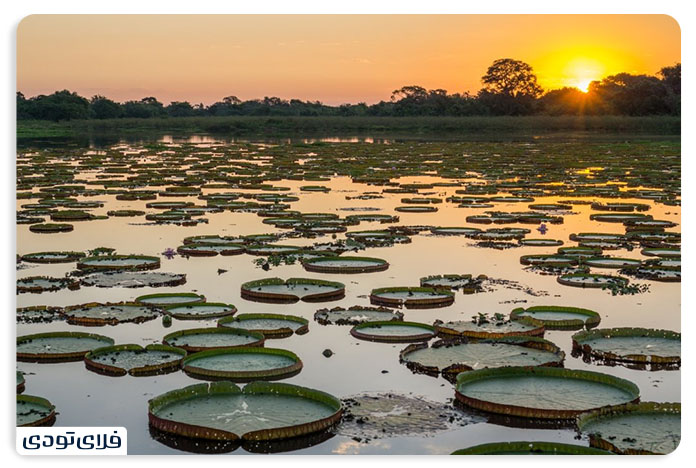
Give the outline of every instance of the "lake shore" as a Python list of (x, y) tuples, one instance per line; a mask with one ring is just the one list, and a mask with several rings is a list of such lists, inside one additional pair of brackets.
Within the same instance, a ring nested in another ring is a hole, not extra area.
[(36, 138), (77, 138), (91, 136), (125, 135), (142, 136), (162, 135), (175, 133), (179, 135), (208, 134), (223, 137), (283, 137), (300, 135), (309, 137), (342, 136), (363, 136), (406, 139), (432, 138), (441, 139), (498, 139), (541, 137), (546, 138), (559, 138), (618, 136), (627, 138), (678, 137), (681, 132), (681, 118), (676, 116), (559, 116), (537, 115), (533, 116), (485, 116), (451, 117), (441, 116), (401, 117), (325, 116), (248, 116), (192, 117), (135, 119), (128, 118), (99, 120), (93, 119), (56, 122), (32, 120), (21, 120), (17, 122), (17, 136), (18, 140)]

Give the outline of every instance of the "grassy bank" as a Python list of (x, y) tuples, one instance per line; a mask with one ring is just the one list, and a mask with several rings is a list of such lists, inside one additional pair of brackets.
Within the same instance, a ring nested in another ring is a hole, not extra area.
[(512, 116), (487, 117), (483, 116), (461, 117), (290, 117), (231, 116), (227, 117), (193, 117), (173, 118), (82, 120), (61, 122), (33, 121), (18, 121), (17, 136), (21, 138), (64, 137), (78, 137), (97, 134), (108, 135), (163, 134), (187, 134), (202, 133), (234, 137), (333, 136), (348, 135), (365, 135), (374, 136), (401, 135), (415, 137), (441, 136), (450, 138), (507, 134), (514, 135), (545, 135), (559, 133), (583, 133), (649, 135), (680, 135), (680, 117), (666, 116), (650, 116), (640, 117), (618, 116)]

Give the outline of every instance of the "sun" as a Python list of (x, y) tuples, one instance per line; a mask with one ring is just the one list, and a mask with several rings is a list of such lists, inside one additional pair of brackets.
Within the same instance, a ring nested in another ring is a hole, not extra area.
[(598, 79), (594, 77), (589, 78), (585, 77), (579, 77), (574, 80), (569, 82), (570, 86), (576, 87), (577, 88), (584, 93), (588, 93), (590, 83)]
[(594, 59), (580, 57), (569, 60), (564, 68), (565, 85), (575, 87), (586, 93), (592, 81), (599, 80), (604, 76), (605, 67), (602, 63)]

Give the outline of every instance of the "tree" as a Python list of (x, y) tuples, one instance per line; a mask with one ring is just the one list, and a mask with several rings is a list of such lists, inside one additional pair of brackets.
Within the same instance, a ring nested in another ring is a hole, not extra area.
[(195, 112), (193, 106), (189, 102), (185, 101), (182, 102), (174, 101), (168, 105), (165, 109), (168, 115), (172, 117), (186, 117), (194, 115)]
[(629, 115), (669, 114), (674, 111), (669, 102), (669, 93), (668, 89), (661, 80), (653, 76), (641, 75), (634, 75), (626, 73), (620, 73), (605, 78), (598, 82), (592, 82), (589, 87), (588, 95), (597, 97), (606, 103), (611, 113)]
[(123, 110), (120, 104), (101, 95), (94, 95), (90, 101), (90, 117), (98, 119), (104, 119), (117, 118), (123, 116)]
[(537, 78), (531, 66), (524, 62), (507, 58), (495, 60), (482, 78), (483, 88), (486, 92), (494, 94), (500, 94), (514, 98), (523, 96), (535, 98), (539, 97), (543, 91), (541, 87), (537, 84)]
[(89, 101), (75, 93), (65, 90), (62, 91), (58, 91), (48, 96), (42, 95), (37, 96), (31, 99), (31, 116), (36, 119), (59, 121), (61, 120), (82, 119), (87, 119), (89, 116)]
[(663, 82), (674, 94), (679, 95), (681, 94), (681, 65), (682, 64), (678, 63), (673, 66), (665, 67), (658, 72), (658, 76), (660, 76)]
[(544, 90), (537, 84), (537, 78), (531, 66), (521, 61), (506, 58), (495, 60), (481, 79), (483, 86), (478, 95), (479, 102), (492, 114), (501, 115), (509, 115), (530, 114), (536, 110), (536, 100)]

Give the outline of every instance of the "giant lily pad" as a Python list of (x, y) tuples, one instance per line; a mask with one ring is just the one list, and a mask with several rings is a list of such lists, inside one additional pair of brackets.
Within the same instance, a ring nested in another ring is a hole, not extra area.
[(591, 257), (582, 260), (582, 263), (591, 267), (597, 268), (614, 269), (619, 269), (629, 267), (636, 267), (641, 265), (641, 261), (637, 259), (610, 257)]
[(679, 444), (681, 437), (681, 403), (666, 403), (642, 402), (635, 404), (627, 404), (617, 408), (598, 409), (581, 415), (577, 418), (577, 426), (579, 431), (589, 435), (591, 446), (625, 455), (644, 454), (668, 454), (675, 450)]
[(243, 298), (259, 302), (282, 303), (291, 303), (301, 300), (307, 302), (320, 302), (341, 299), (345, 294), (345, 285), (337, 282), (300, 278), (292, 278), (285, 280), (278, 278), (270, 278), (243, 283), (241, 287), (241, 294)]
[(81, 252), (74, 252), (68, 251), (60, 252), (56, 251), (54, 252), (40, 252), (25, 254), (20, 257), (22, 261), (30, 263), (48, 264), (55, 263), (70, 263), (78, 261), (81, 258), (85, 256), (85, 254)]
[(110, 346), (114, 344), (113, 339), (101, 335), (79, 332), (49, 332), (17, 337), (16, 350), (18, 361), (33, 362), (63, 362), (81, 360), (90, 351), (99, 347)]
[(219, 327), (217, 328), (202, 328), (181, 330), (166, 335), (163, 339), (163, 343), (169, 346), (173, 346), (184, 349), (189, 352), (194, 352), (203, 351), (211, 349), (240, 347), (245, 346), (263, 346), (264, 342), (264, 336), (260, 333), (237, 329)]
[(315, 312), (314, 318), (317, 322), (323, 325), (335, 324), (338, 325), (355, 325), (366, 322), (385, 321), (403, 321), (403, 313), (386, 308), (380, 307), (353, 306), (347, 309), (341, 307), (337, 307), (332, 309), (321, 309)]
[(412, 371), (436, 376), (441, 373), (450, 379), (454, 378), (460, 372), (484, 368), (493, 368), (509, 366), (558, 366), (562, 365), (565, 355), (556, 345), (544, 339), (532, 337), (511, 337), (495, 340), (487, 340), (466, 342), (462, 341), (438, 341), (429, 346), (425, 344), (412, 344), (400, 352), (400, 361), (406, 364)]
[(359, 324), (354, 326), (350, 332), (352, 336), (364, 340), (376, 342), (387, 342), (396, 343), (426, 341), (435, 336), (435, 329), (429, 325), (415, 322), (395, 321), (373, 321)]
[(62, 233), (69, 232), (73, 231), (74, 227), (72, 224), (60, 223), (43, 223), (41, 224), (32, 224), (29, 228), (30, 231), (36, 233)]
[(585, 327), (589, 329), (597, 326), (601, 319), (600, 315), (596, 312), (588, 309), (562, 306), (533, 306), (526, 309), (522, 308), (516, 308), (511, 312), (510, 317), (513, 320), (518, 320), (523, 317), (529, 317), (542, 323), (545, 329), (556, 330), (579, 329)]
[(554, 442), (528, 441), (516, 441), (514, 442), (500, 442), (483, 444), (455, 451), (451, 455), (609, 455), (613, 453), (607, 451), (591, 447)]
[(218, 320), (218, 326), (242, 329), (261, 333), (267, 338), (281, 338), (290, 336), (294, 333), (300, 335), (308, 332), (308, 322), (305, 318), (290, 315), (259, 313), (250, 313), (246, 314), (240, 314), (234, 317), (228, 317)]
[(176, 305), (180, 306), (187, 305), (204, 303), (207, 299), (202, 295), (191, 293), (163, 293), (159, 294), (151, 294), (137, 297), (134, 302), (156, 306), (160, 306), (164, 307)]
[(106, 271), (88, 274), (80, 278), (80, 284), (84, 286), (90, 286), (104, 288), (110, 288), (117, 287), (130, 288), (176, 286), (181, 285), (186, 283), (186, 274), (180, 274), (164, 272), (142, 271)]
[(28, 395), (16, 395), (16, 427), (23, 427), (50, 426), (55, 422), (55, 406), (49, 401), (40, 397)]
[(66, 307), (63, 310), (63, 315), (65, 315), (68, 323), (80, 325), (92, 326), (115, 325), (119, 323), (132, 322), (139, 323), (154, 319), (160, 316), (161, 312), (153, 307), (135, 303), (123, 302), (125, 303), (91, 303)]
[(73, 278), (65, 277), (61, 278), (57, 278), (42, 276), (33, 276), (22, 278), (17, 280), (17, 293), (39, 293), (56, 291), (67, 288), (72, 290), (79, 289), (80, 285), (79, 281)]
[(281, 383), (252, 382), (241, 389), (230, 382), (223, 381), (194, 385), (171, 391), (149, 400), (149, 420), (151, 425), (163, 431), (193, 438), (219, 440), (262, 440), (285, 439), (327, 430), (339, 421), (342, 413), (341, 402), (333, 396), (317, 390)]
[(574, 273), (572, 274), (566, 274), (558, 277), (557, 281), (561, 284), (568, 286), (587, 288), (606, 288), (614, 285), (619, 286), (624, 286), (628, 284), (628, 279), (616, 276), (580, 273)]
[(457, 376), (456, 395), (457, 400), (466, 405), (483, 411), (526, 418), (553, 419), (572, 419), (583, 412), (602, 407), (611, 407), (639, 400), (639, 388), (630, 381), (609, 375), (595, 372), (549, 367), (505, 367), (507, 368), (483, 369), (461, 373)]
[(630, 362), (642, 364), (663, 365), (681, 365), (681, 334), (673, 331), (641, 328), (612, 328), (610, 329), (598, 329), (576, 333), (573, 337), (573, 349), (579, 351), (592, 358), (604, 361), (613, 361)]
[(170, 305), (165, 308), (168, 315), (181, 320), (201, 319), (216, 318), (234, 315), (238, 310), (234, 305), (221, 303), (209, 303), (182, 304)]
[(248, 382), (256, 380), (276, 380), (290, 377), (299, 373), (303, 365), (299, 357), (292, 352), (282, 349), (254, 347), (243, 347), (239, 348), (217, 349), (194, 353), (183, 360), (183, 370), (191, 376), (208, 380), (230, 380), (238, 382)]
[(311, 272), (330, 273), (336, 274), (378, 272), (388, 269), (389, 263), (384, 260), (378, 258), (360, 257), (316, 257), (301, 262), (304, 269)]
[(80, 260), (77, 264), (77, 268), (83, 270), (95, 270), (99, 269), (116, 270), (130, 270), (132, 271), (156, 269), (160, 267), (160, 262), (159, 257), (135, 255), (101, 255), (99, 256), (87, 257)]
[(120, 376), (128, 374), (135, 376), (141, 376), (163, 374), (175, 371), (180, 368), (181, 361), (186, 355), (186, 351), (178, 348), (156, 344), (151, 344), (145, 347), (135, 344), (125, 344), (94, 349), (85, 355), (85, 365), (87, 369), (107, 375)]
[(389, 287), (373, 289), (370, 295), (370, 300), (372, 304), (394, 307), (421, 308), (425, 308), (444, 307), (450, 305), (454, 302), (454, 293), (447, 290), (423, 287)]
[(240, 243), (215, 244), (211, 243), (204, 243), (196, 244), (190, 243), (178, 247), (177, 251), (180, 255), (189, 256), (215, 256), (219, 254), (223, 256), (227, 256), (236, 255), (244, 253), (245, 249), (244, 245)]

